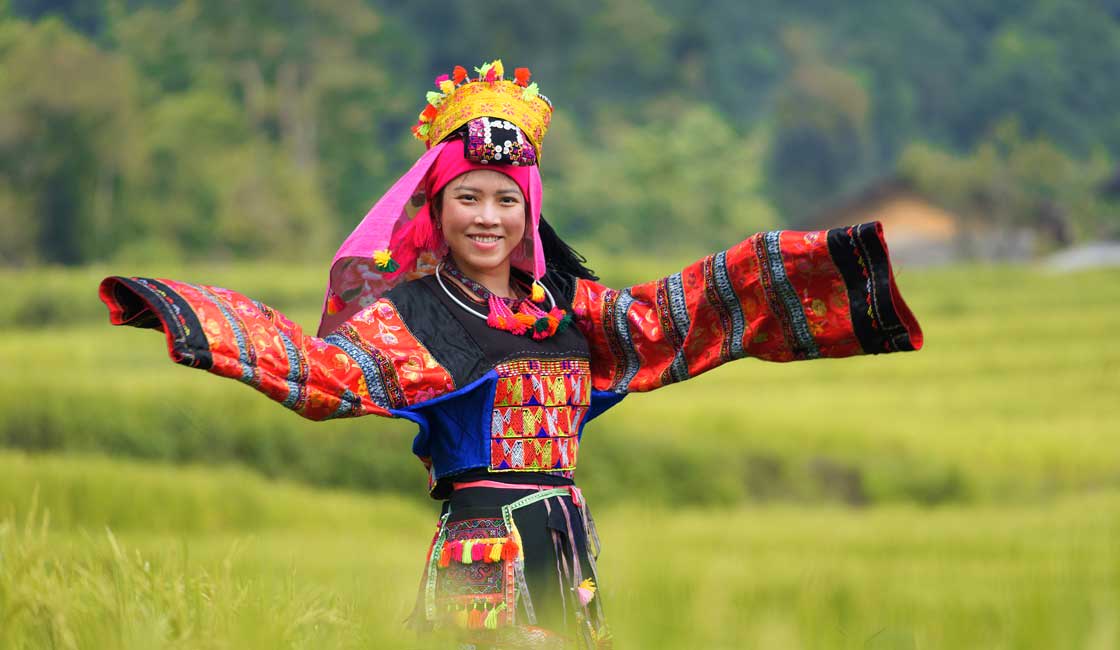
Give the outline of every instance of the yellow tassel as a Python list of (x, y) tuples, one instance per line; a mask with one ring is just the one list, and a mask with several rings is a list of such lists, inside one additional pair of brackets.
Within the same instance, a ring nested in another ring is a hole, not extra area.
[(545, 292), (543, 286), (539, 282), (535, 281), (533, 283), (530, 297), (533, 302), (541, 302), (545, 300)]
[(498, 77), (504, 77), (504, 67), (502, 61), (499, 59), (492, 62), (492, 66), (495, 72)]
[(440, 89), (444, 94), (449, 95), (454, 91), (455, 87), (454, 82), (450, 80), (446, 80), (440, 83)]
[(503, 544), (499, 542), (492, 545), (490, 556), (490, 562), (500, 562), (501, 558), (501, 553)]
[(461, 564), (472, 564), (471, 551), (474, 545), (474, 540), (467, 540), (463, 542)]
[(524, 560), (523, 546), (521, 537), (519, 531), (515, 524), (513, 527), (512, 535), (517, 546), (518, 552), (518, 559)]

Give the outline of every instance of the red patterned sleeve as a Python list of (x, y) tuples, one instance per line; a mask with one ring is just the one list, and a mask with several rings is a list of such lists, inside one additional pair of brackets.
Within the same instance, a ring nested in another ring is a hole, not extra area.
[(332, 334), (322, 339), (305, 335), (299, 326), (268, 306), (226, 289), (166, 280), (109, 277), (100, 284), (100, 298), (109, 307), (111, 323), (165, 331), (171, 360), (245, 383), (301, 415), (314, 420), (367, 415), (393, 416), (393, 412), (454, 390), (452, 377), (410, 332), (389, 300), (381, 300), (356, 314)]
[(916, 350), (922, 346), (922, 330), (898, 291), (880, 223), (874, 222), (846, 228), (810, 232), (776, 231), (757, 234), (730, 249), (707, 257), (666, 278), (618, 291), (587, 280), (578, 280), (573, 303), (576, 322), (589, 340), (594, 389), (619, 393), (647, 391), (700, 374), (731, 360), (748, 356), (771, 361), (787, 361)]

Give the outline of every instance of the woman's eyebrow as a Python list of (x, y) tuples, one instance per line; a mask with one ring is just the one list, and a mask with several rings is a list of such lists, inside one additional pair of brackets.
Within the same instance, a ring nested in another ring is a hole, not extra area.
[[(453, 191), (465, 191), (478, 193), (482, 193), (482, 189), (470, 186), (461, 185), (455, 187)], [(495, 194), (507, 194), (520, 195), (520, 190), (517, 188), (504, 188), (495, 191)]]

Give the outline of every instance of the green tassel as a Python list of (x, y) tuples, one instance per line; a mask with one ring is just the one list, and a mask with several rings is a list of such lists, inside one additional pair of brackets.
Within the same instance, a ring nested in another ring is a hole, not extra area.
[(498, 625), (498, 616), (500, 612), (506, 609), (506, 604), (503, 602), (496, 607), (490, 610), (485, 617), (484, 626), (489, 630), (497, 629)]
[(549, 323), (547, 317), (542, 317), (537, 319), (532, 328), (534, 332), (542, 332), (547, 331)]

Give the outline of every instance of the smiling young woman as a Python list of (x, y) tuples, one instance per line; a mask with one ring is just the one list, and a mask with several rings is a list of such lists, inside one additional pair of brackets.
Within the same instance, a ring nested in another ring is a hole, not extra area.
[[(418, 627), (459, 629), (477, 647), (605, 647), (610, 644), (595, 560), (600, 546), (587, 504), (573, 480), (584, 425), (629, 395), (680, 382), (740, 357), (789, 361), (920, 349), (923, 334), (896, 287), (882, 231), (877, 222), (819, 232), (777, 231), (757, 234), (667, 277), (621, 290), (605, 288), (540, 216), (541, 184), (537, 162), (552, 110), (522, 67), (509, 82), (498, 60), (470, 79), (463, 67), (439, 78), (414, 132), (429, 149), (368, 213), (334, 257), (318, 337), (310, 336), (274, 309), (230, 290), (168, 280), (110, 277), (100, 287), (113, 323), (163, 330), (174, 361), (239, 380), (312, 420), (374, 415), (409, 419), (419, 425), (412, 449), (427, 469), (429, 493), (443, 506), (427, 557), (412, 623)], [(410, 218), (406, 205), (420, 206)]]

